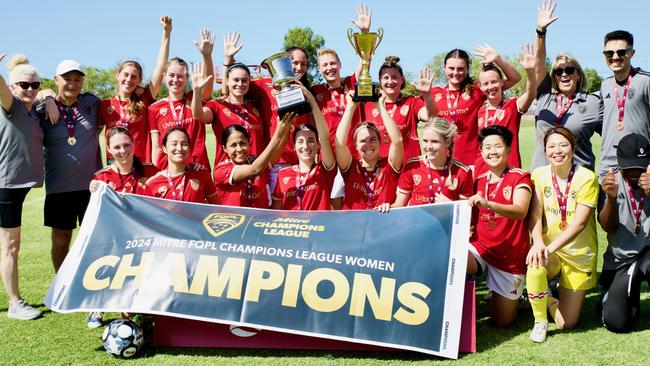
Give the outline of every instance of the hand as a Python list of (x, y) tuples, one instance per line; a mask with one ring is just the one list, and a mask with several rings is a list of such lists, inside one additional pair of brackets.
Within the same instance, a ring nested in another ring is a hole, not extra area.
[(478, 194), (475, 194), (468, 199), (468, 203), (473, 207), (477, 206), (479, 207), (483, 207), (487, 208), (488, 206), (488, 200)]
[(650, 194), (650, 165), (646, 168), (646, 172), (642, 173), (639, 178), (638, 184), (641, 189), (648, 195), (649, 192)]
[(560, 18), (558, 17), (553, 17), (553, 13), (557, 4), (557, 0), (554, 1), (552, 0), (544, 0), (541, 6), (538, 5), (537, 25), (537, 29), (542, 32), (545, 32), (548, 26)]
[(356, 6), (357, 20), (351, 19), (352, 23), (360, 29), (362, 33), (366, 33), (370, 31), (372, 11), (367, 5), (361, 3)]
[(200, 31), (200, 36), (201, 40), (199, 42), (195, 41), (193, 42), (201, 54), (205, 56), (209, 56), (212, 54), (215, 38), (215, 37), (210, 30), (206, 28), (202, 28)]
[(224, 58), (233, 58), (242, 48), (244, 44), (238, 44), (240, 37), (240, 33), (233, 31), (232, 33), (228, 32), (223, 38), (223, 42)]
[(277, 118), (278, 123), (277, 124), (277, 129), (279, 132), (279, 136), (283, 136), (287, 134), (288, 134), (292, 127), (293, 127), (296, 116), (297, 116), (295, 112), (291, 112), (284, 114), (282, 118), (278, 117)]
[(103, 182), (96, 180), (91, 180), (90, 184), (89, 185), (89, 191), (92, 193), (96, 192), (99, 188)]
[(390, 203), (382, 203), (375, 208), (378, 212), (383, 213), (388, 213), (390, 210)]
[(434, 197), (434, 202), (436, 203), (440, 203), (451, 202), (451, 199), (450, 199), (441, 193), (436, 193)]
[(476, 46), (473, 53), (475, 56), (483, 58), (480, 62), (482, 64), (487, 64), (494, 63), (500, 58), (500, 54), (490, 46), (486, 42), (486, 44)]
[(192, 64), (191, 76), (192, 86), (194, 90), (198, 91), (203, 89), (205, 85), (212, 81), (212, 76), (205, 77), (203, 73), (203, 66), (201, 62), (197, 62)]
[(386, 107), (386, 99), (387, 97), (385, 93), (382, 89), (378, 89), (379, 94), (379, 98), (377, 101), (373, 101), (373, 104), (380, 112), (383, 108), (385, 111)]
[(196, 162), (192, 162), (188, 164), (187, 163), (186, 169), (189, 169), (197, 171), (209, 170), (209, 168), (202, 164)]
[(56, 124), (59, 120), (60, 116), (60, 112), (59, 109), (56, 104), (55, 100), (52, 98), (46, 98), (45, 101), (45, 107), (46, 117), (50, 122), (52, 125)]
[(618, 187), (616, 179), (612, 168), (610, 168), (602, 181), (602, 188), (605, 193), (610, 200), (615, 200), (618, 193)]
[(534, 47), (530, 44), (524, 44), (521, 48), (522, 55), (517, 55), (516, 59), (524, 69), (529, 70), (534, 70), (536, 62)]
[(170, 34), (172, 30), (172, 18), (168, 16), (164, 15), (163, 14), (160, 18), (160, 22), (162, 27), (165, 34)]
[(542, 243), (533, 243), (527, 255), (526, 260), (526, 265), (537, 266), (545, 266), (548, 262), (549, 253), (547, 247)]
[(431, 88), (433, 80), (432, 72), (429, 66), (424, 66), (424, 68), (420, 70), (420, 77), (417, 83), (411, 83), (421, 95), (430, 93)]

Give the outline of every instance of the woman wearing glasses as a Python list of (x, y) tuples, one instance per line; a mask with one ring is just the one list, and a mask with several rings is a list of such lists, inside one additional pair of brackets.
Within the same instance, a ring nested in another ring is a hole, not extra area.
[[(20, 295), (18, 280), (18, 254), (20, 249), (21, 227), (21, 216), (24, 199), (31, 188), (42, 186), (44, 165), (43, 150), (43, 132), (39, 125), (39, 119), (32, 107), (40, 87), (40, 80), (36, 70), (24, 55), (15, 55), (6, 63), (9, 70), (9, 86), (0, 74), (0, 102), (2, 109), (0, 116), (0, 273), (9, 299), (8, 318), (27, 320), (41, 316), (41, 312), (25, 302)], [(4, 58), (5, 54), (0, 54), (0, 61)]]
[(543, 138), (549, 127), (562, 126), (574, 133), (577, 138), (574, 151), (574, 163), (594, 170), (595, 164), (595, 158), (590, 139), (595, 132), (601, 134), (602, 122), (602, 107), (598, 96), (587, 92), (587, 80), (585, 74), (577, 60), (569, 54), (563, 53), (558, 54), (552, 64), (550, 72), (546, 70), (546, 48), (545, 37), (548, 26), (559, 18), (553, 16), (557, 1), (545, 0), (538, 9), (536, 36), (537, 62), (535, 71), (538, 85), (537, 96), (538, 100), (535, 113), (536, 119), (536, 143), (530, 169), (534, 169), (548, 164), (544, 150)]

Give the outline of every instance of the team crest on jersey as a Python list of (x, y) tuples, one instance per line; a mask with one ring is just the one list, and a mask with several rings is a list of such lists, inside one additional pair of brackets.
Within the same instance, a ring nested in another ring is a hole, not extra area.
[(168, 111), (167, 107), (164, 107), (159, 110), (160, 115), (164, 116), (166, 115)]
[(508, 186), (503, 188), (502, 193), (504, 197), (506, 200), (510, 200), (512, 193), (512, 187), (510, 186)]
[(223, 112), (226, 116), (230, 118), (230, 117), (232, 113), (230, 110), (231, 109), (225, 108), (224, 107)]
[(190, 186), (194, 191), (198, 191), (200, 187), (200, 184), (198, 179), (190, 179)]
[(545, 187), (544, 190), (544, 195), (546, 198), (550, 198), (552, 194), (552, 192), (551, 187)]
[(320, 102), (322, 102), (323, 98), (323, 97), (322, 93), (318, 93), (316, 96), (316, 99)]
[(578, 107), (578, 109), (580, 113), (584, 113), (586, 110), (586, 106), (584, 104), (580, 104)]
[(458, 178), (452, 178), (454, 179), (450, 179), (450, 183), (447, 187), (450, 191), (454, 191), (457, 189), (458, 185)]
[(290, 177), (283, 177), (282, 181), (284, 185), (288, 184), (288, 183), (290, 179)]
[(435, 97), (435, 102), (439, 102), (442, 98), (442, 94), (440, 93), (436, 93), (434, 99)]
[(246, 217), (240, 214), (220, 213), (212, 213), (205, 218), (202, 222), (204, 226), (209, 233), (215, 237), (217, 237), (240, 226), (244, 221)]
[(405, 106), (402, 106), (400, 110), (400, 114), (403, 116), (406, 116), (407, 115), (409, 110), (409, 106), (407, 105), (403, 105)]
[(470, 98), (470, 97), (469, 93), (462, 93), (462, 98), (465, 100), (469, 100)]
[(502, 121), (505, 115), (505, 111), (501, 109), (500, 109), (495, 112), (495, 116), (497, 120)]
[(413, 176), (413, 180), (415, 185), (419, 185), (421, 181), (421, 176), (418, 174), (414, 174)]
[(164, 196), (166, 193), (168, 189), (166, 186), (161, 186), (160, 188), (159, 186), (158, 193), (160, 196)]
[(634, 96), (635, 92), (634, 88), (632, 87), (630, 87), (628, 91), (627, 97), (630, 98), (632, 98)]
[(372, 111), (372, 113), (373, 117), (377, 117), (379, 114), (378, 108), (377, 110), (375, 107)]
[(114, 108), (111, 106), (113, 105), (109, 105), (106, 109), (106, 110), (108, 114), (112, 114), (114, 112)]

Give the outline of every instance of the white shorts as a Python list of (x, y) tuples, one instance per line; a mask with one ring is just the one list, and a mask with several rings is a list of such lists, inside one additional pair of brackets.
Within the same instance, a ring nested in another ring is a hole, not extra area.
[(331, 189), (330, 199), (332, 199), (341, 198), (345, 196), (345, 183), (342, 176), (340, 169), (337, 168), (337, 173), (333, 183), (332, 190)]
[(499, 269), (484, 260), (480, 255), (474, 246), (469, 243), (468, 248), (471, 253), (475, 258), (481, 267), (483, 272), (487, 272), (487, 279), (486, 284), (489, 289), (506, 298), (512, 300), (517, 300), (522, 296), (525, 285), (525, 274), (513, 274)]

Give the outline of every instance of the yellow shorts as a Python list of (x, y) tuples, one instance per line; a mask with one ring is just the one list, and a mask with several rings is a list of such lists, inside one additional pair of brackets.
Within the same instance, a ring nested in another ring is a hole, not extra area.
[(596, 285), (597, 278), (596, 267), (596, 261), (594, 261), (591, 272), (586, 272), (579, 270), (570, 264), (563, 261), (561, 257), (557, 256), (560, 268), (560, 272), (559, 285), (565, 289), (574, 290), (588, 290), (592, 288)]

